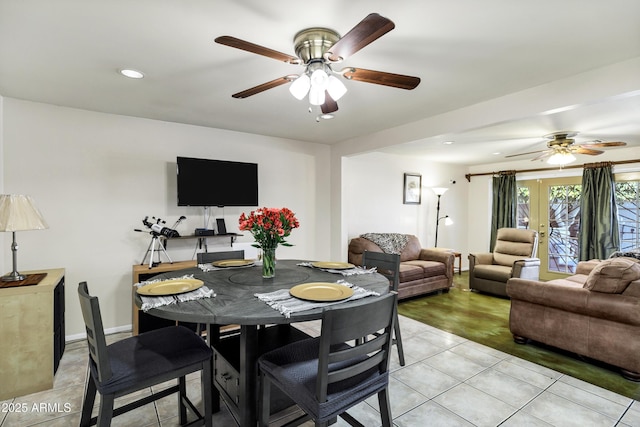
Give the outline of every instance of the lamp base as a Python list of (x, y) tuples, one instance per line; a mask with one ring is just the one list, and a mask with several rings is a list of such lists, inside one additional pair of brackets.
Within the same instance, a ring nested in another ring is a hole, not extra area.
[(13, 273), (9, 273), (1, 277), (1, 281), (5, 282), (22, 281), (26, 279), (26, 276), (21, 274), (16, 271), (11, 272)]

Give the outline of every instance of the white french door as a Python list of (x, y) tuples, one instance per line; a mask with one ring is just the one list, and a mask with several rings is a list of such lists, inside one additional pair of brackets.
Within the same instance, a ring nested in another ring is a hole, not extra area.
[(539, 234), (538, 256), (541, 261), (540, 276), (541, 280), (550, 280), (574, 273), (579, 259), (578, 248), (578, 234), (580, 218), (580, 203), (581, 177), (558, 178), (523, 181), (518, 181), (519, 193), (518, 214), (518, 227), (537, 230)]

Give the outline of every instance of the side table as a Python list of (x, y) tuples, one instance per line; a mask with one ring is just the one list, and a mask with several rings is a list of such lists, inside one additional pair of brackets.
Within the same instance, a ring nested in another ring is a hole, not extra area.
[[(462, 267), (462, 262), (461, 253), (457, 251), (453, 250), (452, 251), (454, 257), (458, 259), (458, 274), (461, 275)], [(453, 266), (454, 272), (455, 275), (455, 265)], [(454, 265), (455, 263), (455, 258), (454, 260)]]

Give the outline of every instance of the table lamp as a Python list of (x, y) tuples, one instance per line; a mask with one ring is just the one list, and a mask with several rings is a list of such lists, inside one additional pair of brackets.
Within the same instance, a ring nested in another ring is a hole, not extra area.
[(31, 197), (23, 195), (5, 195), (0, 195), (0, 231), (4, 232), (11, 231), (13, 239), (11, 245), (13, 264), (13, 271), (3, 276), (1, 280), (5, 282), (25, 280), (26, 276), (20, 274), (17, 270), (17, 253), (18, 247), (15, 232), (20, 231), (45, 229), (49, 227), (36, 207)]

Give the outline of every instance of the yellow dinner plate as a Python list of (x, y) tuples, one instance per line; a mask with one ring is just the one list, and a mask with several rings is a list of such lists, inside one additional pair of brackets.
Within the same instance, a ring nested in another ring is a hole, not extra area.
[(204, 282), (202, 280), (194, 279), (172, 279), (164, 281), (157, 282), (142, 286), (137, 289), (137, 294), (148, 296), (159, 296), (179, 294), (191, 291), (202, 287)]
[(290, 294), (295, 297), (306, 300), (323, 302), (343, 300), (353, 295), (353, 289), (346, 286), (334, 283), (322, 282), (315, 282), (311, 283), (306, 283), (295, 286), (290, 289)]
[(254, 260), (246, 259), (226, 259), (228, 260), (223, 260), (212, 262), (212, 265), (216, 267), (220, 267), (224, 268), (228, 267), (232, 267), (249, 266), (254, 265)]
[(356, 267), (352, 264), (343, 262), (314, 262), (313, 261), (312, 266), (317, 268), (332, 269), (348, 269)]

